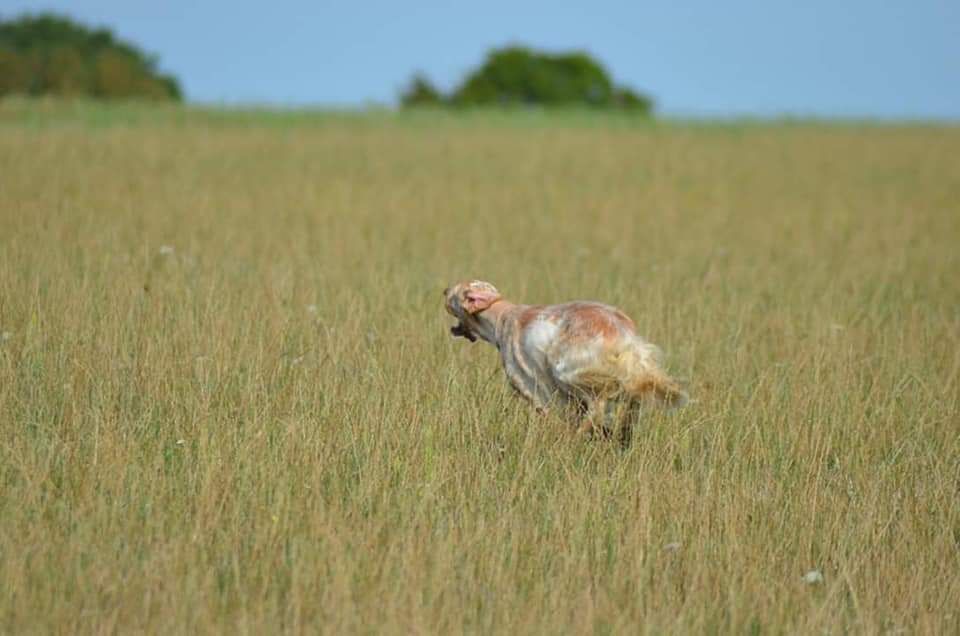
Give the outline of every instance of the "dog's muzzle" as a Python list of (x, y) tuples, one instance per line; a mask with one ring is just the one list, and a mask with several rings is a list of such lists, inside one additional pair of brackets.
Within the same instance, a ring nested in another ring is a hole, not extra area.
[(475, 342), (477, 338), (463, 322), (458, 322), (456, 326), (451, 327), (450, 332), (454, 337), (462, 337), (467, 339), (471, 342)]

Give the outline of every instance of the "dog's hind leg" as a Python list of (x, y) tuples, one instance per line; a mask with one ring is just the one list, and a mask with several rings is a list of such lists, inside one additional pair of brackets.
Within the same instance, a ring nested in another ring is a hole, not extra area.
[(622, 448), (626, 449), (631, 444), (633, 435), (634, 426), (637, 426), (643, 407), (641, 400), (627, 399), (619, 407), (616, 424), (618, 432), (618, 439)]
[(605, 424), (607, 403), (606, 398), (595, 396), (585, 401), (586, 407), (586, 411), (583, 415), (579, 427), (579, 432), (584, 435), (591, 436), (598, 433), (606, 435), (608, 431)]

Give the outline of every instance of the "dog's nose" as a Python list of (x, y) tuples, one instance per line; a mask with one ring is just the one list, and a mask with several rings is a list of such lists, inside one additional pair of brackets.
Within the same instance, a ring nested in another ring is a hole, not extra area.
[(448, 295), (450, 288), (448, 287), (444, 289), (443, 292), (444, 297), (446, 297)]

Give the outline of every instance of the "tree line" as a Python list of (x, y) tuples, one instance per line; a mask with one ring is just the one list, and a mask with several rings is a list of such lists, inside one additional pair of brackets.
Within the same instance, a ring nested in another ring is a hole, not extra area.
[[(157, 59), (103, 28), (89, 28), (61, 15), (47, 13), (0, 20), (0, 97), (7, 94), (77, 96), (100, 98), (140, 98), (181, 100), (182, 93), (177, 79), (158, 70)], [(649, 114), (654, 109), (651, 98), (630, 88), (616, 84), (602, 65), (585, 52), (548, 53), (521, 46), (509, 46), (490, 51), (481, 65), (467, 75), (462, 82), (447, 94), (439, 91), (424, 74), (415, 74), (399, 98), (402, 107), (539, 106), (581, 106)]]
[(158, 71), (156, 58), (145, 53), (132, 44), (118, 39), (108, 29), (91, 29), (56, 14), (41, 14), (0, 21), (0, 94), (83, 96), (102, 98), (144, 98), (180, 100), (183, 95), (176, 78)]

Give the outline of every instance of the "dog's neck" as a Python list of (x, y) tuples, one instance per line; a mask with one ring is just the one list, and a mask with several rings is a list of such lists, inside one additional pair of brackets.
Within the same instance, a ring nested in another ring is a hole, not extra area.
[(504, 316), (511, 312), (516, 305), (500, 298), (486, 309), (472, 316), (474, 322), (470, 327), (476, 336), (495, 346), (499, 346), (498, 328)]

